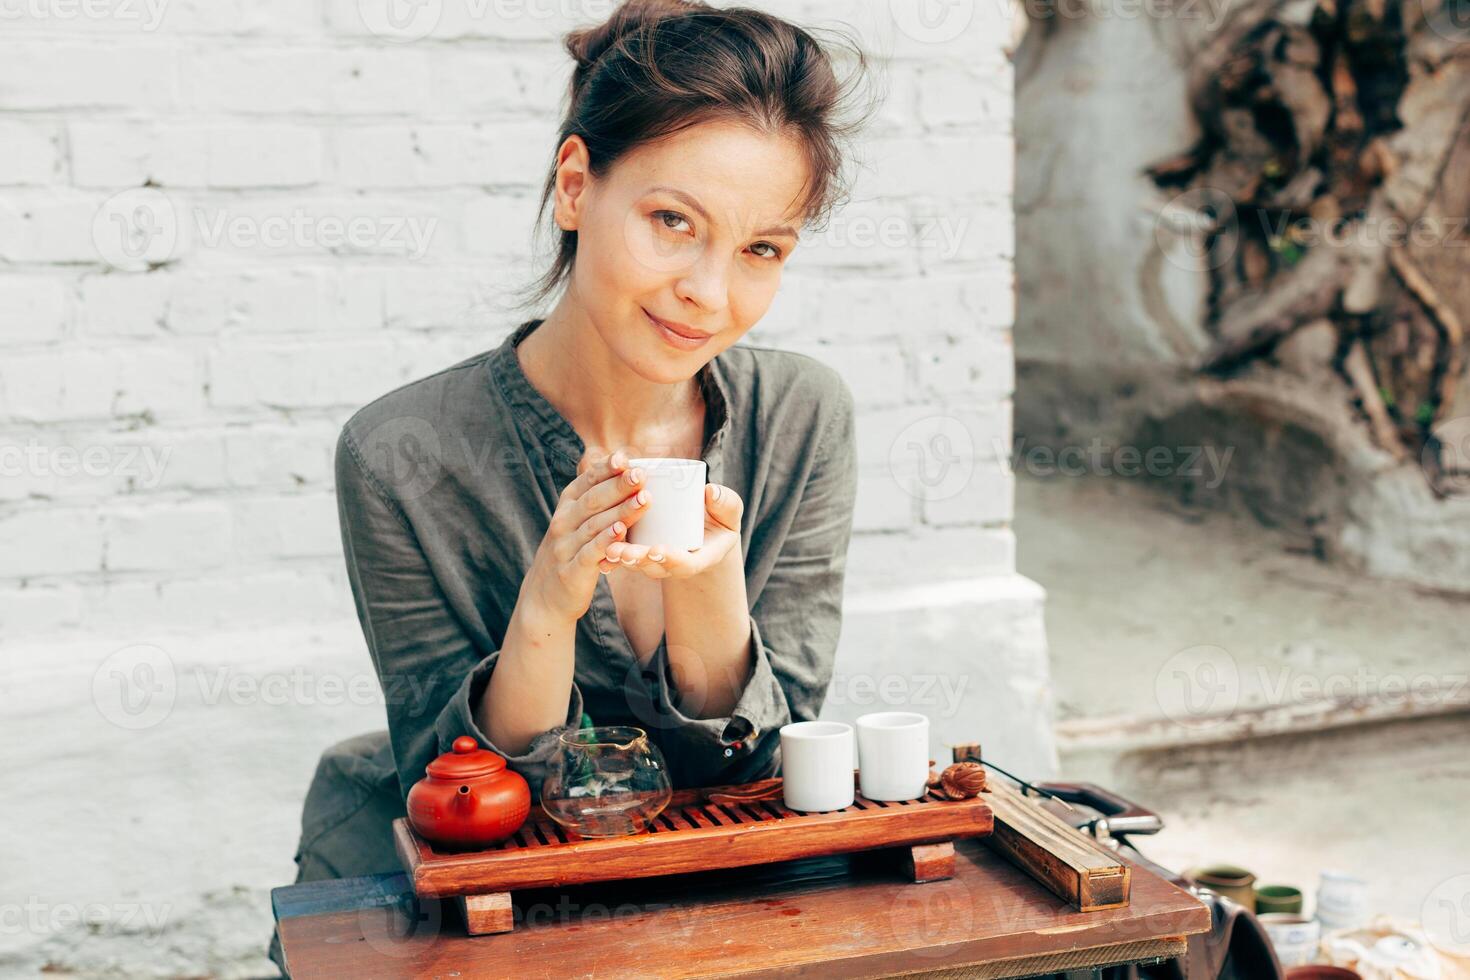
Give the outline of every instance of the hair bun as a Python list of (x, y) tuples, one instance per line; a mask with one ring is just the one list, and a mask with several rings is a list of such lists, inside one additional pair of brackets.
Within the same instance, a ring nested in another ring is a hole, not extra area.
[(576, 70), (573, 81), (573, 92), (578, 91), (587, 73), (606, 51), (628, 35), (652, 25), (665, 18), (699, 10), (709, 10), (707, 4), (682, 0), (626, 0), (603, 23), (576, 30), (566, 35), (564, 43), (567, 51), (576, 62)]

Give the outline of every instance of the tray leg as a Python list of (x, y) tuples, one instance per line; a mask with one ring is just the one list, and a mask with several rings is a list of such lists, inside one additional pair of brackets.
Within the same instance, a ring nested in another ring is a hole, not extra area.
[(491, 893), (458, 897), (458, 902), (463, 912), (468, 935), (481, 935), (508, 932), (514, 929), (514, 918), (510, 892)]
[(947, 879), (953, 877), (955, 865), (954, 843), (947, 841), (934, 844), (912, 846), (909, 850), (907, 865), (915, 883)]

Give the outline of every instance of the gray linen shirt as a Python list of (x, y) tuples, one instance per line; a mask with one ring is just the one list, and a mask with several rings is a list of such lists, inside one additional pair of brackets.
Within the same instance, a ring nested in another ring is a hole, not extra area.
[[(524, 753), (505, 752), (478, 728), (473, 714), (495, 665), (519, 591), (564, 486), (574, 479), (585, 443), (525, 375), (513, 347), (542, 322), (530, 319), (511, 332), (499, 346), (384, 395), (356, 412), (342, 429), (336, 453), (336, 480), (343, 545), (356, 608), (384, 693), (397, 788), (404, 797), (432, 759), (468, 733), (526, 778), (536, 799), (561, 732), (578, 727), (584, 710), (597, 725), (628, 724), (645, 728), (664, 754), (675, 788), (745, 782), (779, 773), (779, 727), (817, 717), (833, 672), (857, 475), (853, 396), (837, 371), (804, 354), (738, 344), (717, 355), (697, 376), (707, 405), (704, 452), (709, 481), (733, 487), (746, 504), (741, 531), (755, 668), (730, 716), (694, 719), (680, 711), (664, 638), (646, 665), (640, 665), (620, 622), (605, 576), (575, 630), (575, 672), (564, 724), (537, 735)], [(313, 826), (312, 797), (331, 797), (314, 785), (303, 824)]]

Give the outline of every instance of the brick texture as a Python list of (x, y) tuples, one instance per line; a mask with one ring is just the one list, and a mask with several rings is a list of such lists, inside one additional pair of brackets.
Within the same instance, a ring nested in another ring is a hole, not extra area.
[[(337, 429), (357, 405), (498, 342), (512, 323), (502, 301), (535, 271), (526, 263), (534, 198), (553, 149), (555, 119), (569, 71), (558, 34), (612, 7), (592, 0), (457, 0), (404, 6), (438, 18), (389, 24), (386, 0), (237, 0), (18, 5), (0, 37), (0, 609), (0, 638), (78, 628), (210, 627), (350, 618), (329, 466)], [(1010, 574), (1009, 408), (1012, 382), (1011, 78), (1003, 4), (948, 4), (939, 20), (897, 15), (888, 0), (766, 0), (769, 8), (812, 24), (852, 25), (869, 51), (889, 98), (859, 146), (850, 203), (796, 251), (776, 303), (748, 341), (809, 352), (843, 372), (858, 400), (861, 468), (857, 534), (914, 536), (961, 527), (1000, 545), (977, 551), (972, 575)]]

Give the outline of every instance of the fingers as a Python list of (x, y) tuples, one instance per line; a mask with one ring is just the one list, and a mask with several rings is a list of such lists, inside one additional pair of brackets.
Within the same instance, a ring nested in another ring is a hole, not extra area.
[(609, 547), (609, 555), (600, 566), (605, 574), (619, 569), (640, 574), (651, 579), (666, 579), (681, 574), (674, 556), (661, 546), (633, 545), (620, 538)]
[(744, 515), (744, 503), (740, 496), (730, 488), (719, 484), (708, 484), (705, 489), (706, 510), (721, 525), (731, 530), (738, 530)]
[(631, 457), (626, 450), (620, 449), (604, 456), (587, 455), (579, 462), (578, 469), (579, 475), (565, 487), (560, 496), (561, 504), (578, 500), (591, 488), (626, 469)]
[(575, 505), (584, 517), (612, 508), (619, 502), (638, 492), (648, 493), (644, 484), (645, 476), (641, 467), (635, 467), (614, 475), (593, 487), (579, 499)]
[(628, 566), (617, 563), (612, 564), (612, 569), (623, 569), (629, 572), (639, 574), (649, 579), (657, 580), (666, 579), (674, 577), (672, 572), (663, 565), (648, 561), (644, 561), (635, 566)]
[(647, 513), (648, 494), (644, 490), (641, 501), (638, 496), (629, 497), (617, 506), (592, 514), (584, 520), (573, 535), (574, 545), (580, 547), (596, 537), (608, 526), (617, 520), (630, 528)]
[(600, 571), (606, 556), (607, 548), (616, 542), (622, 534), (626, 533), (626, 525), (620, 521), (613, 521), (605, 529), (583, 545), (575, 554), (575, 563), (584, 568), (599, 567)]
[(660, 563), (666, 560), (667, 550), (661, 546), (651, 545), (632, 544), (624, 541), (616, 541), (607, 549), (607, 557), (626, 566), (634, 566), (645, 562)]

